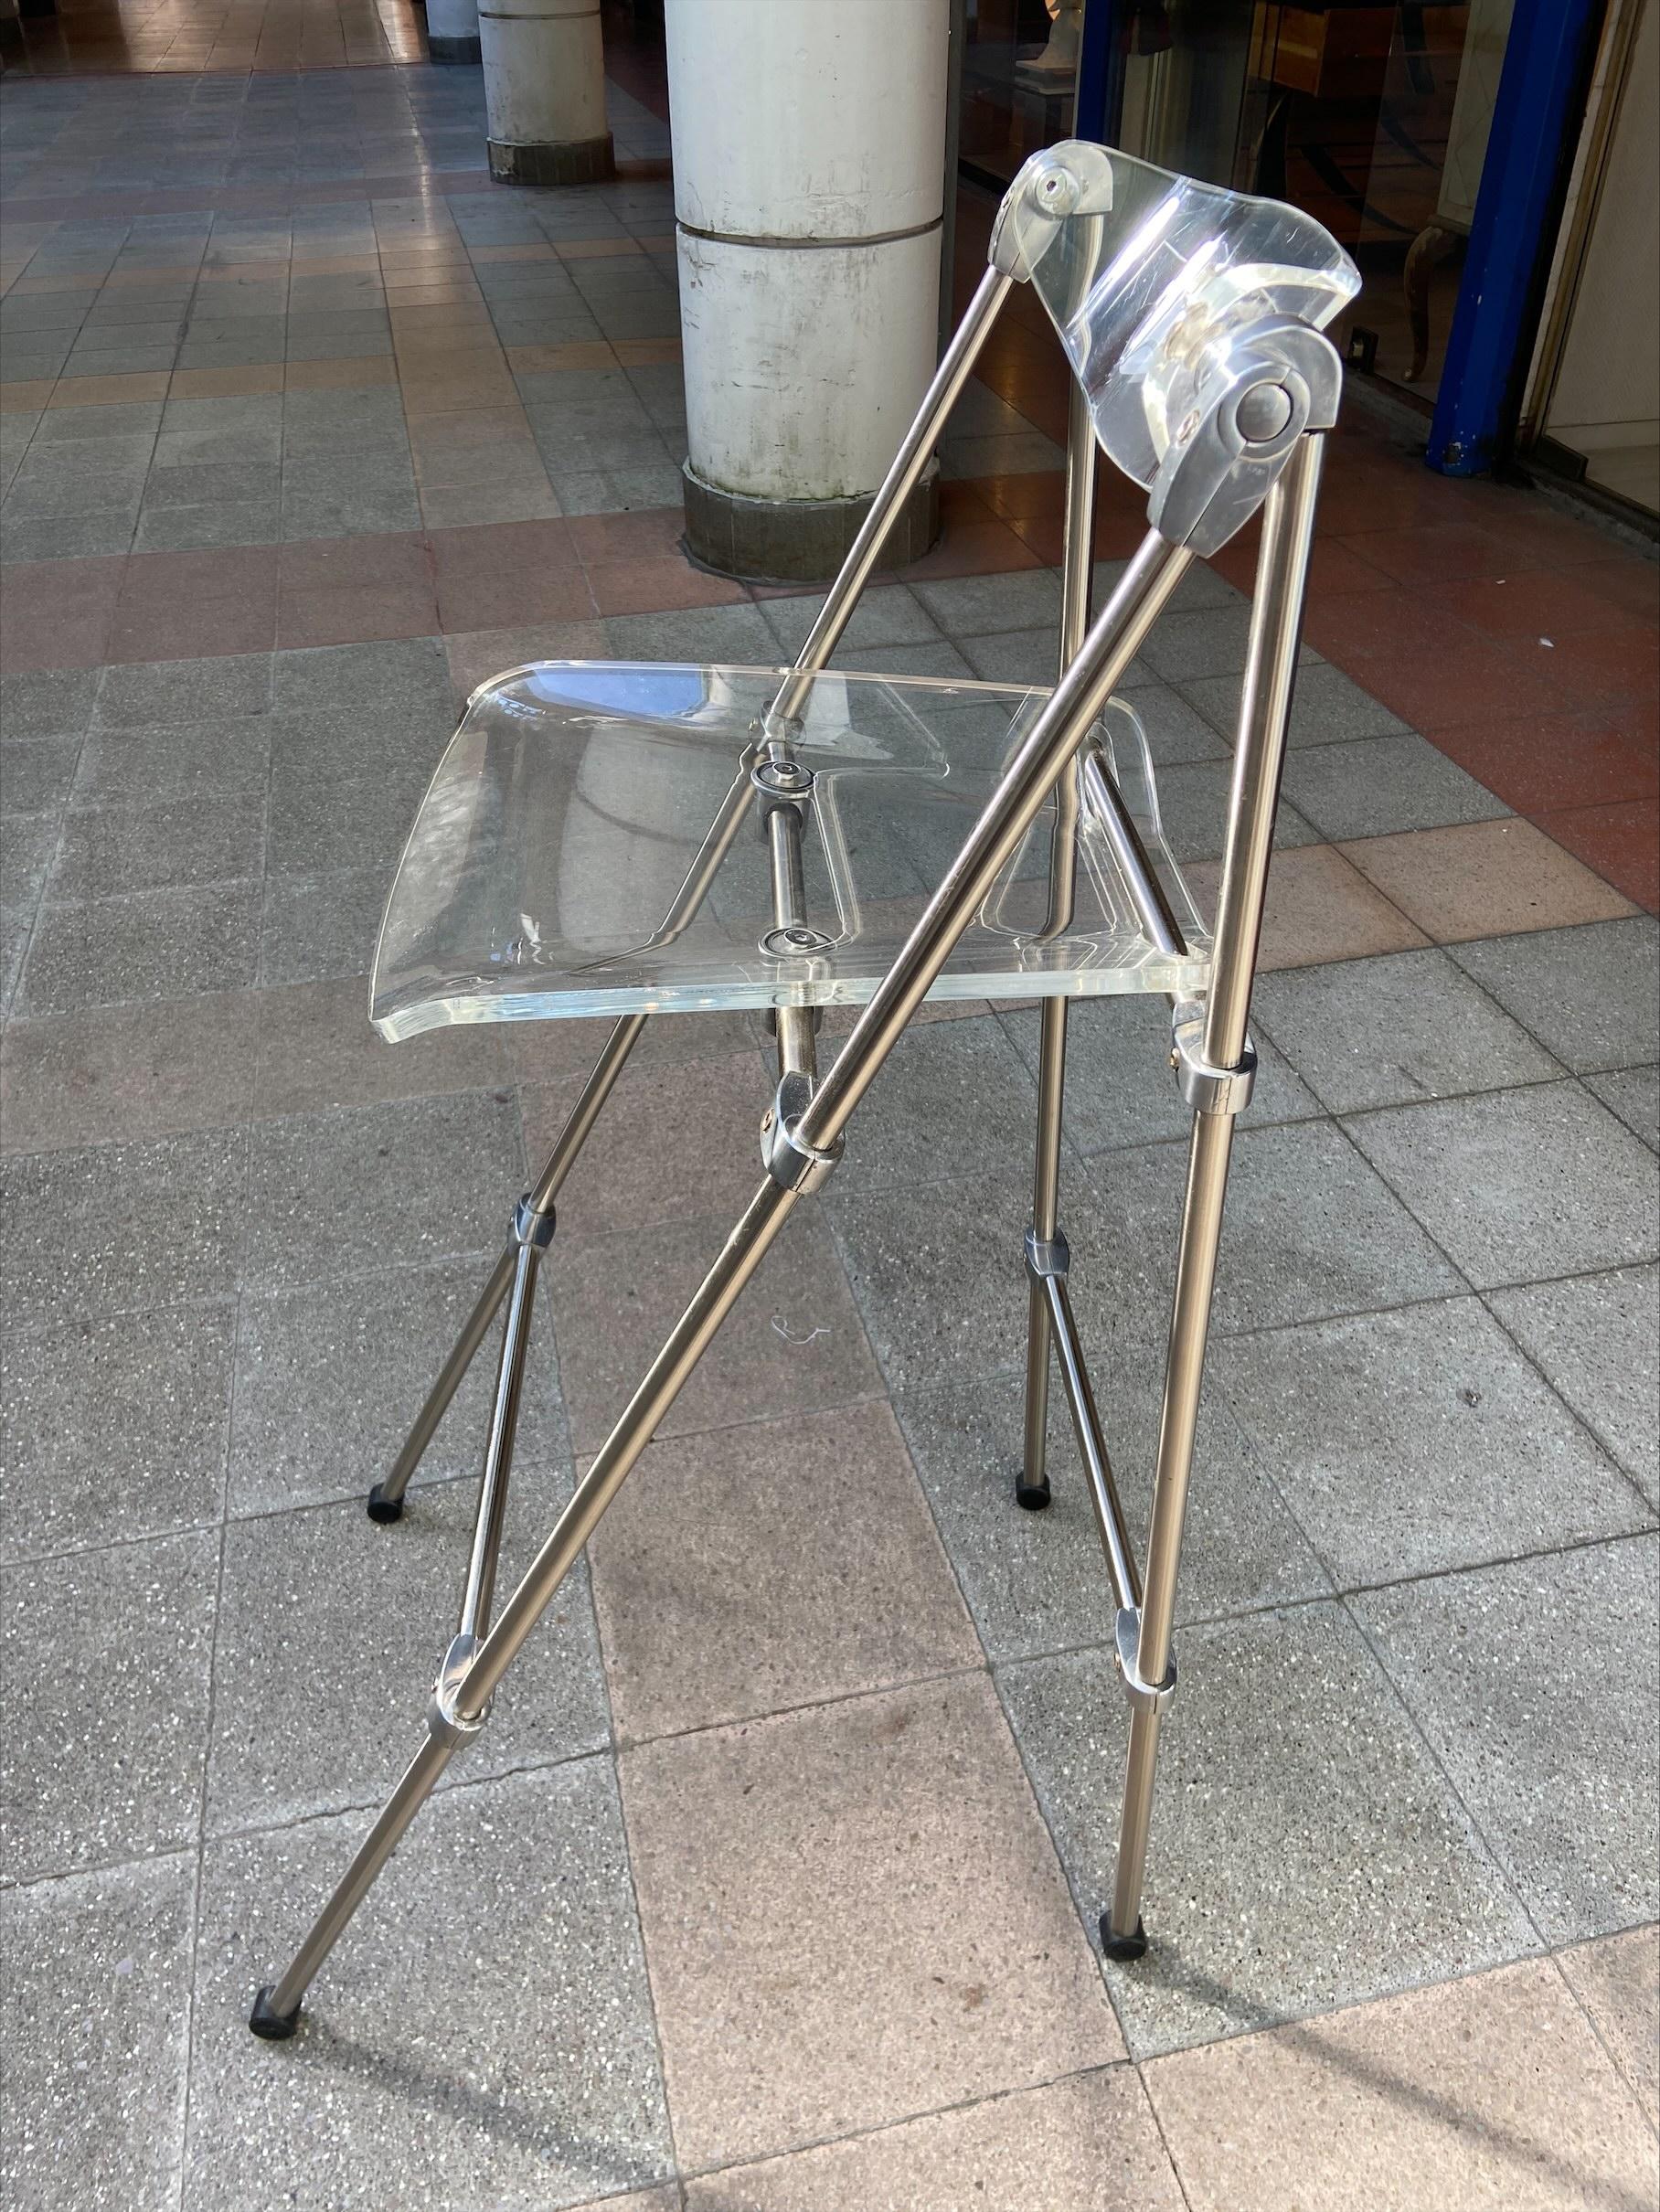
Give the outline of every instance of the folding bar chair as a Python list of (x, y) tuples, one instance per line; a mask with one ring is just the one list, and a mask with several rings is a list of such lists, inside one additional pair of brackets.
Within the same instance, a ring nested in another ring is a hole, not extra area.
[[(1323, 451), (1342, 376), (1323, 328), (1359, 285), (1353, 265), (1321, 227), (1293, 208), (1190, 182), (1101, 147), (1074, 141), (1028, 161), (1001, 207), (983, 281), (793, 669), (557, 662), (514, 669), (476, 690), (420, 807), (387, 906), (372, 982), (370, 1018), (393, 1040), (443, 1024), (612, 1015), (611, 1036), (396, 1463), (367, 1501), (372, 1519), (396, 1521), (419, 1458), (504, 1303), (506, 1312), (458, 1628), (438, 1670), (423, 1741), (284, 1973), (257, 1993), (250, 2025), (272, 2040), (293, 2034), (309, 1985), (452, 1756), (484, 1727), (494, 1693), (793, 1207), (834, 1173), (856, 1107), (926, 997), (1041, 1001), (1038, 1126), (1028, 1236), (1029, 1345), (1020, 1505), (1047, 1504), (1046, 1409), (1058, 1366), (1103, 1547), (1131, 1728), (1115, 1888), (1101, 1930), (1111, 1956), (1144, 1951), (1140, 1904), (1160, 1717), (1175, 1686), (1172, 1614), (1231, 1135), (1255, 1068), (1247, 1025)], [(760, 1186), (530, 1566), (497, 1613), (494, 1590), (537, 1272), (554, 1237), (556, 1196), (648, 1019), (659, 1011), (764, 1009), (777, 1036), (777, 1089), (761, 1120)], [(826, 665), (1013, 284), (1035, 284), (1072, 367), (1059, 682), (1052, 691), (829, 672)], [(1073, 1314), (1058, 1200), (1067, 1010), (1073, 996), (1162, 992), (1173, 1005), (1171, 1067), (1194, 1115), (1144, 1574), (1133, 1554)], [(1112, 696), (1192, 562), (1223, 545), (1264, 508), (1215, 931), (1208, 933), (1165, 845), (1145, 742), (1132, 708)], [(1149, 493), (1149, 531), (1093, 622), (1089, 606), (1097, 450)], [(814, 1035), (824, 1006), (862, 1009), (821, 1079)]]

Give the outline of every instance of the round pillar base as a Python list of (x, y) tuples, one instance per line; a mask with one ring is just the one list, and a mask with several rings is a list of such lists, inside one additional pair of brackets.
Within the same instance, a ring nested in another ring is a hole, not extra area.
[[(688, 461), (683, 467), (687, 547), (693, 557), (709, 569), (741, 580), (762, 583), (816, 583), (833, 580), (870, 508), (873, 495), (830, 500), (773, 501), (724, 491), (701, 481)], [(882, 569), (900, 568), (922, 557), (939, 533), (938, 470), (931, 467), (897, 516), (879, 559)]]
[(613, 179), (616, 173), (612, 134), (608, 133), (599, 138), (568, 144), (487, 142), (490, 175), (497, 182), (536, 186), (578, 185)]
[(429, 60), (434, 64), (480, 64), (482, 58), (481, 41), (477, 35), (467, 37), (443, 37), (428, 34)]

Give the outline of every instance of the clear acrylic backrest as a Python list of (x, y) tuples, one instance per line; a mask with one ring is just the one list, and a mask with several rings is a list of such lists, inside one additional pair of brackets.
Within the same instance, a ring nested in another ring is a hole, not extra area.
[(1098, 440), (1111, 459), (1132, 479), (1151, 489), (1172, 451), (1195, 435), (1237, 378), (1240, 346), (1266, 325), (1291, 322), (1321, 331), (1359, 289), (1359, 272), (1337, 242), (1314, 219), (1290, 206), (1200, 183), (1088, 142), (1067, 140), (1031, 158), (1017, 175), (1000, 210), (991, 257), (999, 268), (1031, 281), (1051, 317), (1089, 403)]

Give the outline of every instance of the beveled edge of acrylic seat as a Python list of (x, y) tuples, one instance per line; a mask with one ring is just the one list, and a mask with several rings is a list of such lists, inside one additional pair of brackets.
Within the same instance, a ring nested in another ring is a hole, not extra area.
[[(711, 675), (754, 680), (770, 690), (785, 680), (791, 670), (739, 664), (552, 659), (517, 664), (476, 685), (426, 787), (405, 841), (382, 916), (370, 979), (369, 1019), (387, 1040), (399, 1043), (435, 1027), (536, 1019), (614, 1019), (627, 1015), (746, 1008), (759, 1012), (777, 1005), (860, 1005), (869, 999), (887, 967), (876, 960), (863, 974), (828, 978), (821, 991), (795, 978), (757, 983), (743, 993), (692, 1004), (666, 1002), (662, 993), (636, 986), (599, 993), (583, 984), (579, 1005), (559, 990), (558, 972), (544, 972), (536, 990), (515, 996), (495, 986), (466, 988), (459, 975), (448, 988), (422, 998), (390, 1003), (381, 985), (388, 936), (426, 812), (480, 708), (520, 678), (546, 670), (637, 670), (659, 676)], [(1145, 990), (1188, 997), (1203, 990), (1209, 972), (1210, 932), (1164, 837), (1155, 776), (1145, 733), (1132, 699), (1114, 696), (1101, 719), (1133, 740), (1133, 759), (1116, 762), (1131, 813), (1140, 818), (1148, 856), (1183, 924), (1188, 956), (1177, 961), (1161, 953), (1144, 981), (1128, 982), (1132, 968), (1101, 969), (1069, 990), (1052, 972), (943, 971), (927, 994), (930, 1000), (1028, 999), (1048, 995), (1109, 995)], [(1024, 702), (1047, 700), (1053, 686), (965, 677), (890, 674), (882, 670), (836, 668), (822, 670), (814, 681), (869, 683), (900, 695), (979, 695), (1008, 704), (1011, 723)], [(596, 710), (591, 702), (571, 710), (590, 719)], [(550, 704), (543, 711), (553, 719), (559, 708)], [(1157, 949), (1144, 938), (1146, 955)]]

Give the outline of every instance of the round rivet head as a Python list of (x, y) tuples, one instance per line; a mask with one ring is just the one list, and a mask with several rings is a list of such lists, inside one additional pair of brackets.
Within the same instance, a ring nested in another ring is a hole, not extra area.
[(1278, 384), (1265, 383), (1251, 388), (1240, 401), (1236, 415), (1237, 426), (1242, 437), (1250, 443), (1267, 443), (1280, 436), (1292, 420), (1293, 405), (1290, 395)]

